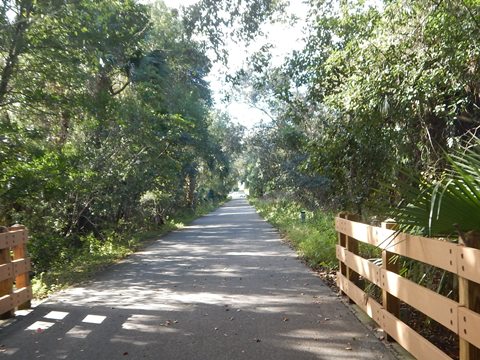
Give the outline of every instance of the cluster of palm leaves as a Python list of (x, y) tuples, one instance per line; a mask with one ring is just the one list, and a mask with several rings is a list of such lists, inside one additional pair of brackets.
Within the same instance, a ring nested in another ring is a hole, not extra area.
[(470, 142), (446, 157), (448, 166), (440, 178), (436, 180), (418, 180), (409, 176), (407, 181), (400, 185), (400, 190), (405, 200), (394, 211), (393, 215), (400, 226), (401, 231), (430, 236), (448, 236), (457, 237), (465, 232), (480, 230), (480, 139), (475, 137)]

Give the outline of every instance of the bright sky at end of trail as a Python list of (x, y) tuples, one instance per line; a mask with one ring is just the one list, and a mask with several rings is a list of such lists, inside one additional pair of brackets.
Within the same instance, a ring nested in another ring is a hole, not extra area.
[[(214, 63), (210, 74), (206, 80), (210, 83), (216, 108), (229, 114), (232, 120), (248, 128), (252, 128), (256, 125), (262, 122), (270, 122), (272, 118), (264, 112), (268, 112), (267, 108), (260, 110), (245, 102), (233, 100), (227, 103), (223, 102), (224, 89), (227, 85), (225, 83), (225, 73), (232, 74), (243, 67), (248, 56), (252, 55), (256, 51), (264, 44), (269, 43), (275, 47), (271, 50), (272, 56), (272, 61), (271, 65), (278, 66), (282, 64), (287, 56), (294, 50), (300, 50), (304, 47), (303, 34), (303, 29), (308, 10), (308, 7), (303, 0), (291, 0), (287, 10), (288, 15), (294, 15), (300, 20), (293, 24), (285, 23), (281, 22), (264, 24), (261, 28), (266, 37), (261, 37), (247, 47), (232, 40), (227, 41), (227, 48), (229, 52), (228, 67), (218, 63)], [(199, 0), (163, 0), (168, 7), (175, 8), (192, 5)], [(143, 0), (143, 2), (155, 3), (155, 0)]]

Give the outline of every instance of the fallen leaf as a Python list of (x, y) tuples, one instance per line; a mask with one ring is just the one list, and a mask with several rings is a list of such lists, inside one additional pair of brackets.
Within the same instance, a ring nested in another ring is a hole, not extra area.
[(128, 354), (128, 352), (124, 352), (123, 355), (123, 356), (127, 356)]
[(290, 320), (286, 317), (285, 317), (281, 320), (284, 322), (286, 322)]

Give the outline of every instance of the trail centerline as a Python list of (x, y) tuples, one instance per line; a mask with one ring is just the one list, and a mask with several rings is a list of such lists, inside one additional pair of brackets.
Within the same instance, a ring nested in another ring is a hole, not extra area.
[(182, 230), (171, 233), (121, 263), (110, 268), (90, 282), (59, 293), (37, 307), (31, 313), (0, 331), (0, 358), (21, 359), (183, 359), (187, 360), (286, 359), (392, 359), (387, 350), (353, 315), (328, 287), (298, 260), (294, 252), (282, 243), (277, 232), (261, 218), (245, 200), (233, 200), (214, 212), (197, 220)]

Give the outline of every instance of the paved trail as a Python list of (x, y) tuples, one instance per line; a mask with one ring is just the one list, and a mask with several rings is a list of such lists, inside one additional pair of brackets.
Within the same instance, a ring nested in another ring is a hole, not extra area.
[(276, 231), (259, 217), (245, 200), (234, 200), (209, 215), (199, 219), (183, 230), (171, 233), (126, 261), (111, 268), (88, 284), (61, 292), (36, 308), (33, 312), (0, 331), (0, 358), (33, 360), (38, 359), (161, 359), (184, 360), (290, 359), (294, 360), (315, 359), (335, 360), (344, 359), (392, 359), (385, 347), (364, 327), (326, 286), (296, 258), (295, 254), (280, 240)]

